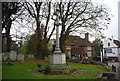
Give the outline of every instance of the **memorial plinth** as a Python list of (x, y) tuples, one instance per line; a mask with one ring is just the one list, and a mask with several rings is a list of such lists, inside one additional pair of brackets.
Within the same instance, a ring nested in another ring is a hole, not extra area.
[(56, 19), (55, 23), (56, 27), (56, 43), (55, 52), (54, 50), (53, 54), (49, 55), (49, 61), (52, 68), (52, 70), (61, 70), (65, 69), (66, 64), (65, 66), (66, 62), (66, 55), (65, 54), (61, 52), (59, 45), (60, 44), (59, 41), (59, 20), (58, 13), (59, 15), (59, 10), (56, 10), (56, 14), (55, 12), (56, 18), (54, 19)]
[(51, 55), (49, 55), (50, 60), (50, 64), (53, 65), (61, 65), (66, 63), (65, 54), (61, 53), (54, 53)]

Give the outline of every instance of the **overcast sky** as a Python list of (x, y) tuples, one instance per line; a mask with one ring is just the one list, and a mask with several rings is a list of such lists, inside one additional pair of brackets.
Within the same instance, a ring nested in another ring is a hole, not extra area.
[(107, 38), (111, 38), (113, 35), (114, 39), (118, 39), (118, 3), (120, 0), (91, 0), (97, 3), (105, 4), (105, 7), (106, 5), (109, 10), (111, 15), (112, 13), (113, 15), (113, 17), (111, 19), (110, 26), (109, 24), (108, 29), (103, 32), (104, 34)]
[(113, 35), (114, 39), (118, 39), (118, 3), (120, 0), (93, 0), (93, 1), (105, 4), (107, 7), (108, 5), (109, 11), (110, 9), (110, 14), (113, 14), (113, 17), (111, 19), (110, 25), (108, 25), (108, 29), (104, 31), (104, 35), (108, 38), (110, 37), (110, 39)]

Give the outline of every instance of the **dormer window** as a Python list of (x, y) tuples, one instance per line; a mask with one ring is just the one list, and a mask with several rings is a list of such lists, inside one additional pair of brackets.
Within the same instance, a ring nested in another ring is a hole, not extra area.
[(110, 43), (108, 43), (108, 46), (110, 46)]

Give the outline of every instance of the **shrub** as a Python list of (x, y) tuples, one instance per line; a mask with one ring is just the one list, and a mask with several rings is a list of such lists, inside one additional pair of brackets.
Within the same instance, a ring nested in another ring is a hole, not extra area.
[(68, 65), (70, 64), (66, 63), (67, 66), (70, 66)]
[(47, 73), (51, 73), (51, 66), (50, 65), (46, 65), (44, 68), (44, 71), (47, 75)]
[(90, 64), (90, 62), (88, 61), (81, 61), (82, 64)]
[(44, 71), (44, 67), (39, 63), (37, 64), (37, 68), (39, 72), (43, 72)]
[(71, 59), (67, 60), (70, 62), (73, 62), (73, 60)]
[(42, 67), (42, 64), (38, 63), (37, 66), (38, 68)]
[(105, 64), (95, 61), (92, 60), (88, 61), (81, 61), (82, 64), (88, 64), (99, 65), (103, 65)]
[(50, 60), (48, 59), (50, 58), (46, 57), (43, 59), (47, 62)]
[(79, 63), (81, 61), (79, 59), (75, 59), (74, 61), (75, 63)]
[(101, 64), (95, 61), (92, 61), (92, 64), (96, 65), (100, 65)]
[(71, 72), (69, 70), (65, 70), (64, 69), (63, 74), (69, 74)]

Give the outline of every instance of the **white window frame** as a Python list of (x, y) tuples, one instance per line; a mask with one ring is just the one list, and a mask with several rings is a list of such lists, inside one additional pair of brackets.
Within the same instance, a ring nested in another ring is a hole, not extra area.
[(92, 53), (91, 52), (87, 52), (87, 56), (90, 57), (92, 57)]
[(92, 50), (92, 48), (93, 47), (89, 46), (88, 45), (87, 50)]
[(72, 46), (68, 45), (67, 44), (66, 49), (71, 49), (71, 47)]

